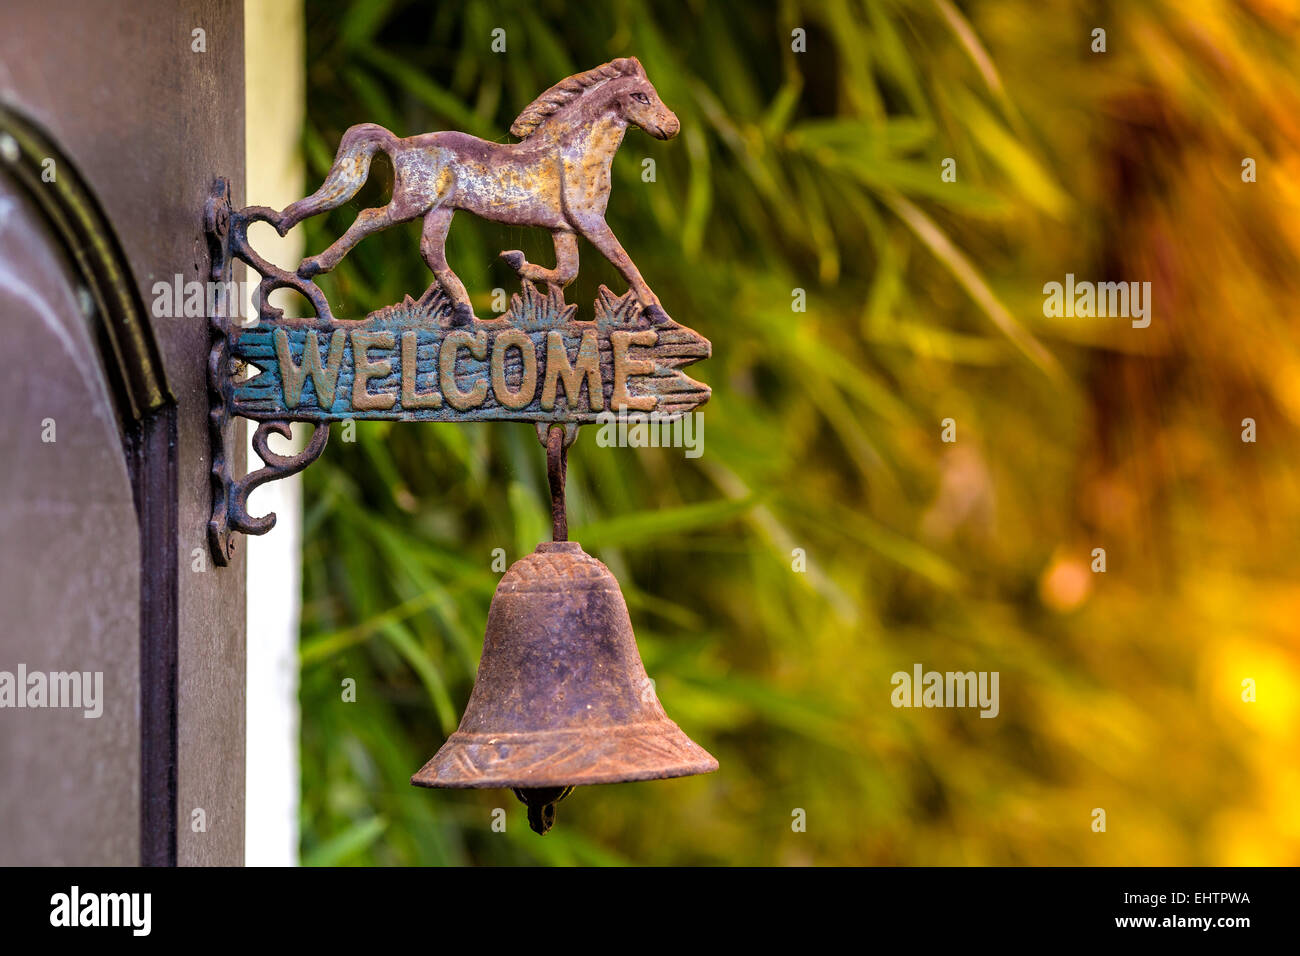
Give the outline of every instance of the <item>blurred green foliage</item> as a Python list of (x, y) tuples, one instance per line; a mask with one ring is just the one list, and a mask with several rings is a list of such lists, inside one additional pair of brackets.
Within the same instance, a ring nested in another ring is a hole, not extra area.
[[(583, 433), (569, 458), (572, 535), (616, 572), (627, 596), (645, 664), (671, 717), (722, 762), (713, 776), (577, 790), (545, 839), (533, 836), (508, 792), (424, 792), (406, 782), (455, 727), (473, 682), (499, 547), (515, 561), (549, 533), (543, 455), (530, 426), (361, 426), (307, 472), (301, 700), (304, 862), (321, 864), (1296, 863), (1300, 839), (1297, 787), (1297, 471), (1293, 461), (1300, 397), (1294, 303), (1298, 289), (1296, 15), (1279, 4), (1047, 4), (845, 0), (799, 3), (325, 0), (308, 4), (308, 177), (314, 189), (348, 125), (375, 121), (402, 135), (453, 128), (503, 142), (514, 114), (557, 79), (619, 56), (636, 55), (683, 128), (668, 144), (631, 131), (618, 156), (608, 219), (671, 315), (712, 339), (715, 357), (691, 371), (712, 386), (700, 460), (671, 449), (604, 449)], [(365, 240), (324, 283), (338, 314), (356, 316), (427, 288), (415, 222)], [(496, 253), (513, 247), (550, 262), (549, 236), (461, 217), (452, 226), (448, 256), (485, 317), (493, 289), (519, 286)], [(1065, 276), (1153, 281), (1154, 324), (1139, 332), (1122, 320), (1044, 319), (1041, 286)], [(892, 708), (890, 675), (919, 661), (928, 669), (1000, 671), (1001, 714)], [(360, 209), (384, 202), (385, 172), (380, 163), (357, 201), (307, 226), (309, 255), (338, 237)], [(625, 286), (585, 243), (581, 277), (568, 294), (588, 318), (597, 285)], [(1257, 158), (1261, 182), (1240, 183), (1241, 157)], [(1242, 418), (1259, 421), (1260, 443), (1240, 442)], [(1096, 26), (1108, 29), (1108, 53), (1089, 52)], [(1107, 573), (1090, 572), (1093, 547), (1107, 548)], [(1258, 703), (1239, 700), (1245, 677), (1258, 679)], [(511, 814), (505, 835), (489, 827), (496, 806)], [(1108, 833), (1091, 832), (1094, 807), (1107, 809)], [(942, 419), (956, 420), (957, 443), (940, 442)], [(357, 702), (341, 702), (343, 678), (357, 680)], [(940, 181), (944, 158), (956, 159), (957, 182)], [(791, 832), (795, 807), (807, 811), (807, 833)], [(791, 51), (793, 29), (806, 30), (807, 53)], [(506, 30), (507, 52), (491, 52), (493, 29)], [(807, 312), (792, 313), (794, 289), (806, 290)], [(656, 181), (642, 182), (642, 159), (656, 160)]]

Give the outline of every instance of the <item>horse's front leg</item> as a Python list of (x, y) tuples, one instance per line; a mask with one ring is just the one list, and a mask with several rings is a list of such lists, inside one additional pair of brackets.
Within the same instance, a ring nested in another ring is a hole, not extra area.
[(504, 251), (500, 255), (523, 279), (543, 282), (563, 289), (577, 277), (579, 264), (576, 234), (565, 229), (552, 232), (556, 259), (555, 269), (549, 269), (527, 261), (523, 252), (516, 250)]
[(642, 307), (644, 314), (653, 325), (668, 321), (668, 317), (662, 308), (658, 299), (650, 289), (637, 268), (602, 217), (593, 217), (575, 223), (581, 234), (599, 250), (623, 276)]

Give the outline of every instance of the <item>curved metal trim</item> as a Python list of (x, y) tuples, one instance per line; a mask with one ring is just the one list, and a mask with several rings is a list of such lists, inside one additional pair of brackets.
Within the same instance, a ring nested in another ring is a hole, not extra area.
[[(85, 280), (99, 318), (95, 332), (102, 338), (105, 364), (123, 419), (137, 420), (175, 400), (167, 382), (160, 353), (138, 288), (126, 265), (127, 260), (116, 233), (73, 163), (37, 125), (0, 103), (0, 167), (8, 170), (35, 202)], [(53, 181), (42, 181), (43, 161), (54, 159), (56, 175)]]

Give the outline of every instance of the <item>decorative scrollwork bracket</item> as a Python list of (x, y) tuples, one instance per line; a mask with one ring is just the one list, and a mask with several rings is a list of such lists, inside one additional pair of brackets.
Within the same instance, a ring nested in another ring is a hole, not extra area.
[[(208, 525), (209, 548), (217, 564), (227, 565), (235, 553), (235, 532), (262, 535), (276, 525), (275, 513), (255, 517), (248, 512), (248, 496), (260, 485), (301, 472), (322, 454), (328, 439), (328, 424), (317, 423), (308, 445), (296, 454), (282, 455), (272, 451), (268, 444), (271, 433), (291, 438), (291, 420), (259, 421), (251, 443), (265, 466), (237, 479), (232, 475), (231, 460), (235, 430), (232, 406), (235, 383), (246, 365), (231, 352), (232, 333), (241, 304), (228, 295), (219, 293), (212, 297), (217, 306), (209, 317), (212, 340), (208, 361), (209, 419), (212, 454), (211, 477), (214, 508)], [(233, 259), (237, 257), (249, 262), (246, 233), (252, 210), (236, 211), (231, 208), (229, 184), (223, 179), (216, 182), (205, 209), (205, 225), (211, 262), (210, 277), (215, 289), (230, 290)], [(257, 264), (268, 267), (262, 286), (270, 287), (277, 269), (257, 257)], [(258, 299), (264, 301), (266, 292), (259, 288)]]

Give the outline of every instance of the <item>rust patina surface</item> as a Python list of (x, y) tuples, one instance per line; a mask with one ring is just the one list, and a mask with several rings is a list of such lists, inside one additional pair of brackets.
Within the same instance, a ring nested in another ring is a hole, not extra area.
[(517, 117), (510, 131), (522, 141), (511, 144), (492, 143), (461, 132), (436, 132), (401, 138), (374, 123), (354, 126), (344, 134), (332, 169), (318, 192), (267, 218), (282, 234), (302, 220), (346, 203), (364, 184), (373, 154), (384, 151), (395, 169), (392, 199), (386, 207), (364, 210), (343, 236), (322, 253), (304, 260), (298, 271), (303, 278), (330, 271), (367, 234), (423, 216), (421, 254), (451, 300), (456, 324), (468, 324), (473, 314), (466, 288), (446, 262), (445, 241), (454, 213), (462, 210), (492, 221), (551, 230), (557, 263), (552, 269), (528, 262), (519, 250), (500, 253), (523, 279), (565, 287), (578, 275), (578, 235), (585, 237), (619, 270), (652, 323), (667, 319), (659, 302), (604, 219), (610, 192), (610, 166), (629, 126), (639, 127), (662, 141), (675, 136), (681, 127), (676, 115), (664, 105), (636, 58), (621, 58), (568, 78), (545, 91)]

